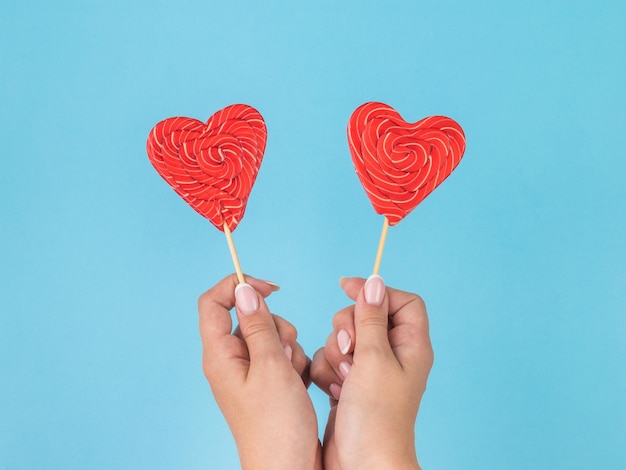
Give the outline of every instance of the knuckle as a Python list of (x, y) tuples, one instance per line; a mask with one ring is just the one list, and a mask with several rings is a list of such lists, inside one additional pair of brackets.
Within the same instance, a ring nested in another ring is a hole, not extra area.
[(298, 338), (297, 337), (298, 333), (296, 328), (291, 323), (287, 322), (286, 323), (285, 329), (284, 333), (286, 337), (294, 341)]
[(354, 305), (345, 308), (339, 311), (333, 316), (332, 321), (332, 325), (334, 329), (338, 329), (343, 326), (353, 321)]
[(434, 351), (432, 345), (430, 341), (427, 341), (422, 347), (422, 355), (424, 359), (425, 364), (428, 365), (429, 369), (431, 368), (434, 363)]
[(420, 296), (416, 294), (412, 293), (409, 296), (408, 304), (412, 305), (415, 308), (420, 311), (425, 313), (426, 311), (426, 305), (424, 299)]
[(293, 368), (299, 373), (297, 374), (302, 374), (306, 366), (306, 359), (303, 354), (301, 354), (297, 351), (295, 349), (292, 357), (291, 360)]
[(413, 347), (411, 357), (412, 357), (411, 362), (413, 362), (418, 369), (426, 371), (431, 371), (434, 361), (434, 354), (433, 349), (430, 342), (420, 342)]
[(338, 364), (342, 361), (344, 357), (339, 350), (336, 344), (325, 348), (325, 358), (328, 363), (334, 365), (332, 366), (338, 367)]
[(380, 311), (375, 311), (374, 309), (370, 309), (363, 312), (359, 319), (359, 323), (361, 327), (372, 328), (383, 328), (387, 330), (389, 323), (389, 318), (387, 314), (382, 315)]
[(198, 304), (198, 309), (200, 312), (205, 310), (207, 309), (211, 301), (210, 292), (210, 290), (203, 292), (200, 296), (199, 296), (197, 304)]
[(272, 314), (273, 319), (280, 337), (283, 342), (293, 343), (297, 340), (298, 332), (295, 326), (291, 323), (278, 315)]
[(316, 352), (310, 365), (310, 376), (314, 383), (319, 384), (324, 376), (324, 373), (327, 368), (327, 365), (325, 359), (325, 353), (324, 348), (319, 348)]
[(317, 365), (319, 362), (320, 364), (324, 361), (325, 357), (325, 347), (319, 347), (315, 352), (312, 358), (312, 363)]
[(254, 341), (258, 339), (256, 338), (261, 338), (269, 333), (273, 330), (273, 326), (263, 322), (252, 322), (244, 325), (240, 325), (241, 330), (244, 337), (248, 342), (249, 340)]

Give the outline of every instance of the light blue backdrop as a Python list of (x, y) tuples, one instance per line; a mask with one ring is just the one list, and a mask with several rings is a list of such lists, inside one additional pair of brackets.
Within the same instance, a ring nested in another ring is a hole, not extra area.
[[(626, 4), (622, 1), (343, 1), (289, 2), (143, 1), (44, 2), (3, 0), (0, 9), (0, 406), (0, 468), (5, 469), (231, 469), (238, 468), (235, 446), (202, 375), (196, 308), (197, 295), (233, 270), (223, 236), (182, 202), (149, 165), (145, 152), (146, 135), (158, 120), (179, 114), (204, 119), (228, 104), (242, 102), (256, 107), (265, 116), (270, 136), (264, 161), (243, 222), (234, 234), (244, 270), (282, 285), (269, 305), (299, 327), (301, 341), (309, 355), (324, 342), (334, 312), (348, 303), (336, 283), (340, 275), (369, 275), (381, 226), (353, 172), (344, 131), (351, 111), (365, 101), (378, 100), (392, 105), (410, 122), (432, 114), (450, 115), (464, 125), (469, 149), (456, 172), (389, 235), (381, 272), (389, 285), (420, 293), (428, 304), (436, 360), (417, 425), (418, 453), (425, 469), (626, 469), (626, 150)], [(328, 408), (322, 392), (311, 390), (319, 415)]]

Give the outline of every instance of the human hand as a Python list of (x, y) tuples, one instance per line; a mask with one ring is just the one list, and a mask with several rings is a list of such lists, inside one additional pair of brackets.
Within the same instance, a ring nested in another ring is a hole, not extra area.
[[(199, 321), (203, 347), (203, 369), (219, 407), (224, 415), (236, 442), (242, 470), (281, 469), (322, 469), (321, 449), (317, 435), (317, 422), (313, 406), (307, 392), (309, 362), (301, 347), (296, 341), (297, 331), (290, 323), (278, 316), (270, 314), (264, 299), (273, 291), (273, 285), (247, 276), (247, 283), (237, 285), (236, 276), (228, 276), (199, 297)], [(239, 326), (234, 332), (230, 311), (235, 305)]]
[(414, 428), (419, 406), (433, 361), (433, 354), (425, 305), (417, 295), (385, 287), (383, 280), (377, 275), (367, 280), (359, 278), (342, 278), (341, 287), (356, 304), (339, 311), (333, 319), (333, 332), (329, 335), (325, 347), (316, 352), (311, 367), (311, 380), (331, 396), (331, 408), (324, 438), (324, 469), (329, 470), (382, 470), (419, 469), (415, 449)]

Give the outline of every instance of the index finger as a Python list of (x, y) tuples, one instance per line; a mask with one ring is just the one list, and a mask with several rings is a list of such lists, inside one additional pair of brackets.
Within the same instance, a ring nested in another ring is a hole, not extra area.
[(390, 343), (398, 359), (403, 366), (414, 366), (428, 373), (433, 363), (433, 352), (429, 332), (429, 323), (425, 303), (418, 295), (393, 289), (388, 289), (389, 302), (394, 308), (389, 311), (391, 318), (392, 327), (389, 332)]

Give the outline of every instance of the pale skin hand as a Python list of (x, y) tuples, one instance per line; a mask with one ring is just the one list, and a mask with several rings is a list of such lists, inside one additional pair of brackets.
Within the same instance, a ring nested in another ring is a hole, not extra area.
[[(240, 287), (235, 298), (236, 277), (230, 275), (201, 296), (198, 302), (200, 330), (203, 344), (203, 368), (217, 402), (228, 423), (236, 442), (242, 470), (301, 470), (322, 469), (321, 449), (317, 435), (317, 422), (313, 406), (306, 389), (308, 384), (308, 361), (301, 347), (296, 341), (296, 329), (283, 319), (270, 313), (264, 300), (274, 288), (271, 284), (246, 276), (247, 286)], [(234, 333), (230, 310), (236, 305), (239, 326)]]
[(331, 408), (324, 440), (324, 469), (329, 470), (419, 470), (415, 448), (414, 428), (419, 406), (433, 361), (433, 353), (429, 335), (428, 320), (424, 303), (417, 295), (385, 287), (382, 279), (372, 282), (365, 288), (365, 278), (344, 278), (341, 282), (342, 288), (355, 304), (338, 312), (333, 319), (333, 330), (324, 346), (315, 354), (311, 368), (311, 379), (331, 396)]

